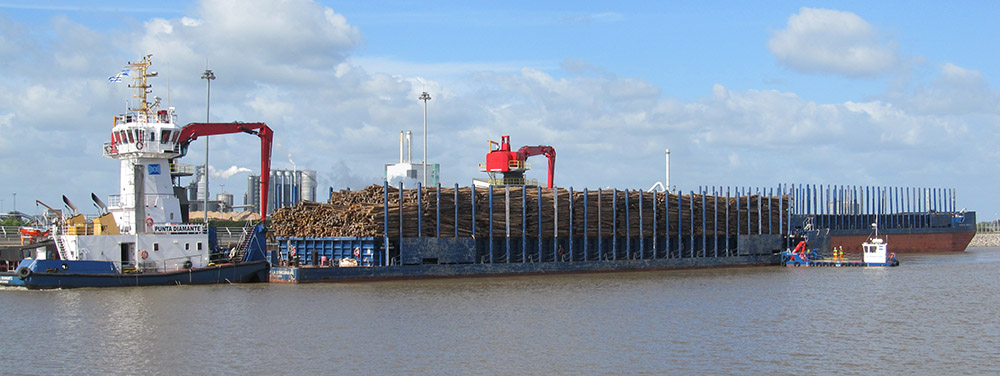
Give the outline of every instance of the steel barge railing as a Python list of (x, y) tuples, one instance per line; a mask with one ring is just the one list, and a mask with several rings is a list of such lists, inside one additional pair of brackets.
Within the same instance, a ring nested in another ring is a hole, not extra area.
[[(930, 228), (949, 227), (964, 222), (965, 209), (956, 212), (957, 191), (952, 188), (934, 188), (805, 184), (801, 185), (790, 184), (781, 186), (789, 192), (793, 203), (791, 210), (792, 214), (812, 217), (814, 226), (818, 228), (863, 230), (872, 228), (872, 224), (877, 223), (880, 229), (912, 228)], [(944, 216), (951, 216), (952, 220), (940, 220)]]

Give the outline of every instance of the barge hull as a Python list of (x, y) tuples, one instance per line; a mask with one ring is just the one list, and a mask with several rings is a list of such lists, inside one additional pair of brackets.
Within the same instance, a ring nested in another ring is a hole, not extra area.
[(660, 259), (650, 260), (590, 261), (523, 263), (404, 265), (400, 266), (372, 267), (272, 267), (270, 271), (270, 283), (290, 283), (345, 282), (442, 278), (561, 274), (644, 271), (731, 267), (780, 265), (780, 255), (755, 255), (750, 256)]
[[(931, 253), (954, 252), (964, 252), (976, 232), (939, 232), (917, 233), (904, 233), (894, 234), (888, 231), (885, 235), (888, 241), (892, 241), (892, 250), (896, 253)], [(844, 251), (850, 253), (862, 253), (860, 244), (869, 238), (869, 234), (836, 234), (831, 231), (830, 238), (830, 245), (836, 247), (843, 247)]]
[[(65, 273), (45, 271), (34, 271), (23, 279), (17, 272), (8, 272), (0, 273), (0, 286), (25, 287), (31, 289), (46, 289), (92, 287), (117, 287), (140, 286), (209, 284), (259, 282), (266, 282), (268, 275), (268, 263), (264, 260), (233, 264), (223, 264), (201, 268), (173, 272), (157, 273), (106, 273), (100, 274), (78, 273)], [(54, 260), (49, 263), (59, 263), (60, 261)], [(51, 270), (56, 268), (47, 268), (43, 269)]]

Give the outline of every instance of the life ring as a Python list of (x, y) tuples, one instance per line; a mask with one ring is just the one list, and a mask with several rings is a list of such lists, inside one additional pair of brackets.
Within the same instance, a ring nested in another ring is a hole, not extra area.
[(192, 263), (190, 260), (187, 260), (183, 265), (184, 269), (191, 269), (193, 264)]
[(112, 149), (110, 145), (106, 145), (105, 147), (105, 151), (107, 154), (111, 154), (112, 153)]
[(142, 150), (144, 145), (143, 142), (140, 141), (136, 143), (135, 146), (137, 150)]
[(153, 219), (151, 217), (147, 217), (145, 221), (146, 225), (152, 227), (154, 223)]
[(146, 250), (142, 250), (140, 253), (140, 257), (142, 260), (146, 260), (148, 257), (148, 253)]
[(356, 247), (353, 252), (355, 258), (359, 258), (360, 256), (360, 248), (358, 248)]
[(21, 280), (25, 280), (26, 279), (32, 274), (32, 270), (26, 267), (22, 267), (18, 269), (18, 276)]

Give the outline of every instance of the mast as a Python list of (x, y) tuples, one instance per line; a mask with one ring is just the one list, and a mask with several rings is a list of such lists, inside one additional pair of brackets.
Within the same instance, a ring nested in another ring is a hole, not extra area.
[(127, 66), (131, 68), (136, 74), (133, 75), (133, 84), (129, 85), (134, 91), (133, 98), (137, 98), (140, 102), (138, 107), (129, 108), (130, 111), (134, 111), (140, 114), (144, 118), (148, 118), (151, 111), (156, 104), (151, 105), (147, 100), (147, 96), (151, 91), (151, 85), (147, 82), (147, 78), (158, 76), (157, 72), (147, 72), (147, 68), (151, 65), (151, 58), (152, 54), (147, 54), (138, 62), (128, 62)]

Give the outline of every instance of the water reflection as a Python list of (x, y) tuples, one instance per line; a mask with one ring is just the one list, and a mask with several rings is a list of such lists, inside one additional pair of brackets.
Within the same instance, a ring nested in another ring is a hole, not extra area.
[(907, 373), (1000, 373), (995, 349), (1000, 347), (1000, 325), (996, 324), (995, 308), (1000, 304), (999, 248), (945, 255), (907, 255), (899, 268), (744, 268), (660, 272), (303, 285), (235, 285), (42, 291), (0, 290), (0, 315), (9, 345), (0, 358), (10, 373), (195, 373), (199, 374), (268, 373), (448, 374), (639, 373), (666, 374), (797, 373), (870, 373), (891, 364), (906, 364)]

